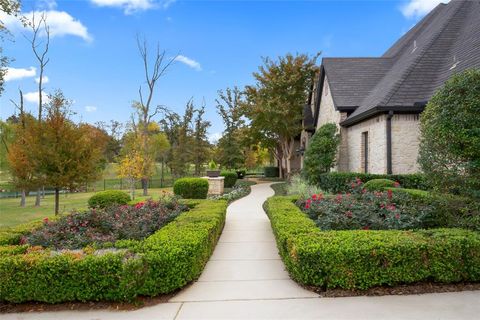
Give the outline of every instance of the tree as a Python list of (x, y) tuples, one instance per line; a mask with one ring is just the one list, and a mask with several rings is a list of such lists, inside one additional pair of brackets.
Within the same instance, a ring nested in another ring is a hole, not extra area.
[(170, 161), (169, 165), (171, 166), (172, 174), (176, 177), (180, 177), (185, 176), (188, 172), (189, 166), (192, 160), (192, 140), (193, 134), (192, 121), (194, 116), (195, 110), (192, 100), (190, 100), (186, 105), (183, 117), (175, 116), (171, 116), (171, 120), (177, 119), (177, 122), (171, 122), (175, 126), (172, 128), (175, 136), (172, 146)]
[(205, 111), (205, 105), (202, 105), (202, 107), (196, 110), (195, 109), (196, 115), (194, 119), (194, 124), (192, 152), (192, 157), (193, 163), (195, 167), (195, 175), (198, 176), (201, 174), (201, 170), (203, 165), (210, 157), (210, 145), (208, 141), (207, 132), (208, 128), (212, 125), (209, 121), (203, 119)]
[(107, 143), (104, 156), (109, 163), (113, 163), (120, 154), (122, 146), (121, 143), (123, 124), (115, 120), (111, 120), (109, 125), (104, 122), (100, 121), (96, 122), (95, 124), (98, 129), (104, 132), (107, 136)]
[(268, 58), (263, 59), (264, 65), (259, 67), (259, 71), (253, 74), (256, 81), (255, 85), (246, 87), (246, 94), (247, 100), (245, 104), (246, 115), (250, 120), (250, 126), (258, 136), (262, 136), (266, 146), (274, 140), (275, 146), (274, 155), (281, 164), (281, 172), (285, 171), (288, 176), (291, 172), (291, 159), (294, 154), (294, 140), (301, 132), (302, 115), (303, 107), (306, 102), (312, 81), (317, 70), (316, 61), (319, 54), (312, 57), (303, 54), (295, 56), (288, 54), (275, 61)]
[(243, 112), (241, 104), (243, 95), (237, 87), (232, 88), (234, 89), (227, 88), (225, 91), (219, 90), (218, 93), (219, 98), (215, 100), (217, 104), (217, 112), (222, 118), (225, 128), (222, 137), (218, 140), (219, 156), (219, 163), (229, 169), (233, 169), (241, 167), (245, 161), (244, 147), (240, 131), (244, 125)]
[[(140, 138), (140, 147), (139, 152), (144, 158), (144, 162), (148, 163), (148, 128), (152, 120), (156, 115), (165, 110), (165, 108), (159, 105), (152, 107), (152, 100), (158, 80), (163, 76), (175, 60), (176, 56), (166, 59), (166, 50), (161, 51), (158, 43), (154, 58), (153, 67), (150, 66), (150, 60), (148, 52), (148, 48), (146, 40), (137, 36), (137, 45), (143, 64), (145, 79), (147, 86), (147, 93), (145, 99), (141, 85), (139, 89), (139, 101), (133, 102), (133, 108), (134, 108), (139, 120), (137, 124), (133, 126), (140, 131), (137, 133)], [(145, 197), (148, 193), (148, 187), (149, 171), (146, 171), (142, 178), (143, 194)], [(145, 166), (146, 170), (150, 167), (149, 166)]]
[(480, 195), (480, 136), (480, 119), (479, 115), (480, 105), (480, 70), (468, 70), (460, 74), (455, 75), (445, 83), (444, 87), (437, 91), (427, 105), (421, 116), (420, 128), (421, 132), (421, 138), (419, 154), (419, 164), (431, 183), (437, 190), (456, 193)]
[(44, 177), (46, 185), (54, 187), (55, 193), (55, 214), (59, 213), (59, 194), (61, 189), (74, 189), (81, 185), (98, 179), (101, 172), (100, 161), (101, 163), (103, 145), (97, 141), (88, 126), (76, 124), (69, 119), (71, 102), (65, 98), (60, 90), (49, 96), (49, 102), (46, 108), (47, 113), (44, 120), (27, 128), (26, 143), (31, 149), (30, 162), (39, 174)]
[(336, 124), (332, 123), (328, 123), (321, 126), (314, 134), (310, 141), (305, 154), (303, 173), (310, 182), (318, 182), (318, 178), (320, 174), (328, 172), (335, 164), (338, 147), (340, 143), (340, 135), (338, 134)]
[(145, 171), (144, 166), (149, 164), (144, 163), (144, 157), (137, 152), (138, 151), (133, 151), (122, 158), (119, 164), (118, 174), (122, 178), (126, 179), (129, 186), (132, 200), (135, 199), (135, 185), (138, 180), (142, 178)]

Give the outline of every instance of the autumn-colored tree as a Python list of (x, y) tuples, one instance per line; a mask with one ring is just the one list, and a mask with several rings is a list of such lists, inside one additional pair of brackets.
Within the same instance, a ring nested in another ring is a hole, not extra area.
[(126, 179), (129, 186), (130, 191), (132, 200), (135, 199), (135, 185), (138, 180), (142, 178), (145, 171), (145, 167), (150, 165), (144, 162), (144, 157), (140, 153), (136, 151), (132, 151), (131, 153), (125, 155), (120, 161), (118, 169), (118, 173), (120, 177)]
[(317, 70), (316, 61), (318, 54), (312, 57), (304, 54), (296, 55), (288, 54), (283, 57), (279, 57), (277, 61), (265, 58), (263, 66), (259, 66), (259, 71), (253, 74), (256, 81), (255, 85), (245, 87), (246, 98), (245, 109), (247, 117), (251, 120), (250, 125), (251, 129), (256, 131), (258, 136), (263, 136), (266, 141), (275, 141), (276, 146), (275, 155), (287, 175), (291, 174), (291, 160), (294, 154), (294, 139), (301, 133), (302, 113), (304, 104), (306, 103), (312, 81)]
[(101, 172), (100, 162), (102, 158), (102, 151), (105, 147), (100, 141), (96, 141), (89, 126), (76, 124), (69, 118), (71, 114), (70, 109), (71, 102), (65, 98), (60, 90), (49, 96), (49, 102), (46, 108), (46, 115), (44, 120), (26, 128), (26, 144), (30, 149), (29, 154), (30, 164), (35, 168), (36, 172), (44, 178), (45, 184), (54, 188), (55, 192), (55, 214), (59, 213), (59, 194), (61, 189), (73, 189), (79, 186), (97, 179)]

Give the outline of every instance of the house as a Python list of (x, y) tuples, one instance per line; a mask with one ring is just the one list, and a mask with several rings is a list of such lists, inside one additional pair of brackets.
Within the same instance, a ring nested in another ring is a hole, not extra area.
[(312, 98), (304, 110), (304, 129), (300, 142), (303, 148), (308, 145), (308, 140), (316, 129), (326, 123), (333, 122), (337, 124), (341, 137), (335, 170), (340, 171), (397, 174), (413, 173), (419, 170), (417, 160), (419, 149), (419, 115), (436, 90), (444, 84), (452, 74), (471, 68), (480, 68), (480, 1), (454, 1), (447, 4), (440, 4), (380, 57), (350, 58), (324, 58), (318, 76), (314, 84)]

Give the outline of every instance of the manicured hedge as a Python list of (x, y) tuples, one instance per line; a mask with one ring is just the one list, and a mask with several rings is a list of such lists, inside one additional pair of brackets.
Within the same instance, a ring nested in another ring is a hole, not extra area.
[(390, 188), (394, 188), (396, 184), (396, 182), (392, 180), (388, 179), (373, 179), (366, 182), (363, 187), (368, 190), (371, 191), (384, 191), (384, 189), (388, 187)]
[(279, 177), (279, 167), (264, 167), (264, 176), (268, 178), (272, 178)]
[(185, 199), (206, 199), (207, 197), (209, 187), (208, 180), (204, 178), (181, 178), (176, 180), (173, 187), (174, 194), (178, 195)]
[(130, 196), (125, 192), (118, 190), (108, 190), (102, 191), (96, 193), (88, 199), (88, 206), (91, 208), (105, 208), (109, 206), (116, 205), (124, 205), (128, 204), (131, 200)]
[(445, 283), (480, 280), (480, 233), (459, 229), (436, 229), (417, 231), (368, 231), (364, 230), (348, 231), (321, 231), (293, 202), (293, 197), (271, 197), (264, 205), (270, 219), (280, 253), (289, 272), (294, 279), (304, 285), (326, 288), (365, 289), (376, 286), (385, 285), (407, 284), (422, 281), (431, 281)]
[(309, 177), (312, 183), (319, 185), (324, 191), (334, 193), (347, 192), (351, 181), (357, 178), (361, 179), (364, 183), (373, 179), (387, 179), (399, 182), (402, 187), (412, 189), (429, 190), (429, 185), (424, 175), (420, 174), (389, 175), (375, 174), (335, 172), (318, 175), (318, 177)]
[[(18, 244), (22, 236), (27, 233), (36, 228), (40, 227), (43, 223), (42, 221), (35, 221), (20, 225), (14, 227), (0, 228), (0, 246)], [(53, 221), (56, 218), (52, 218)]]
[(164, 293), (168, 293), (182, 287), (199, 276), (211, 254), (219, 237), (225, 221), (226, 201), (197, 200), (188, 203), (191, 210), (182, 214), (173, 221), (143, 241), (122, 240), (115, 243), (113, 249), (96, 250), (87, 247), (82, 251), (52, 252), (47, 249), (22, 245), (0, 247), (0, 301), (18, 302), (37, 301), (52, 303), (71, 301), (132, 300), (139, 295), (153, 296)]
[(221, 176), (225, 177), (224, 178), (224, 187), (227, 188), (232, 188), (235, 184), (238, 178), (237, 173), (235, 172), (230, 172), (224, 171), (226, 172), (221, 172)]

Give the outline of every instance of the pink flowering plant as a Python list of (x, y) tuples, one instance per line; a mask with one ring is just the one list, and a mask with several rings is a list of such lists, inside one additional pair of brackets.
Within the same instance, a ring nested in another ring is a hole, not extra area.
[(111, 206), (104, 209), (91, 209), (85, 212), (74, 212), (53, 222), (45, 218), (43, 226), (21, 239), (21, 242), (36, 246), (50, 247), (57, 249), (78, 249), (93, 244), (112, 243), (118, 240), (128, 239), (139, 240), (152, 234), (188, 208), (180, 203), (174, 198), (166, 198), (159, 201), (150, 200), (132, 205)]
[(339, 194), (332, 196), (326, 196), (322, 194), (314, 194), (310, 198), (299, 200), (297, 204), (313, 219), (322, 230), (349, 230), (362, 229), (366, 230), (413, 229), (422, 228), (423, 222), (425, 218), (430, 212), (432, 208), (424, 204), (420, 204), (412, 200), (409, 195), (402, 193), (393, 193), (389, 190), (384, 192), (377, 191), (373, 192), (369, 192), (363, 188), (363, 183), (359, 178), (350, 183), (350, 192)]

